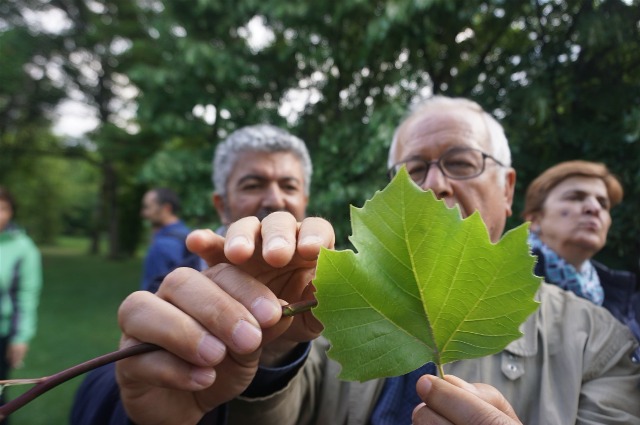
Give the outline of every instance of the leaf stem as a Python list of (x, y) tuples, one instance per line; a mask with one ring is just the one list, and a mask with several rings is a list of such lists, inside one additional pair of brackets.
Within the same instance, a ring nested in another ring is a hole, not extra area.
[(440, 377), (440, 378), (444, 379), (444, 375), (443, 365), (441, 364), (437, 364), (438, 374)]
[(302, 301), (282, 306), (282, 316), (288, 317), (304, 312), (308, 311), (313, 307), (317, 306), (317, 300), (305, 300), (307, 301)]
[[(129, 357), (162, 349), (162, 348), (154, 344), (146, 343), (141, 343), (106, 354), (76, 365), (50, 376), (46, 377), (30, 379), (15, 379), (0, 381), (0, 386), (27, 384), (36, 383), (33, 387), (24, 393), (0, 407), (0, 420), (2, 420), (31, 401), (53, 388), (71, 379), (104, 365)], [(287, 317), (308, 311), (318, 303), (314, 300), (308, 300), (282, 306), (282, 312), (283, 316)]]

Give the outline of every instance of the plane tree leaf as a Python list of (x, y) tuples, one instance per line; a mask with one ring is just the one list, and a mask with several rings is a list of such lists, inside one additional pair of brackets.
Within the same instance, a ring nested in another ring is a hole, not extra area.
[(350, 239), (357, 252), (324, 250), (320, 253), (315, 281), (317, 304), (312, 313), (324, 324), (323, 335), (332, 343), (328, 355), (342, 365), (341, 378), (348, 380), (363, 380), (405, 374), (431, 361), (439, 366), (457, 360), (481, 357), (501, 351), (507, 344), (521, 336), (519, 327), (537, 307), (534, 296), (542, 279), (533, 275), (534, 261), (527, 244), (527, 224), (506, 233), (497, 244), (491, 242), (485, 225), (477, 212), (462, 220), (458, 207), (449, 208), (429, 191), (425, 192), (412, 183), (404, 168), (384, 190), (378, 192), (361, 208), (351, 207), (352, 235)]

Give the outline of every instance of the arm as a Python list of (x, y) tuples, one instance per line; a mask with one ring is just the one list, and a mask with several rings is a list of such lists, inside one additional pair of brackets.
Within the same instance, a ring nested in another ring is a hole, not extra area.
[(7, 352), (7, 358), (12, 368), (16, 368), (21, 366), (28, 350), (28, 343), (34, 335), (36, 331), (37, 317), (37, 311), (42, 283), (42, 269), (40, 253), (34, 243), (29, 239), (25, 239), (24, 255), (21, 262), (19, 273), (20, 278), (18, 285), (16, 296), (16, 310), (13, 315), (18, 319), (15, 324), (15, 328)]
[(640, 365), (633, 355), (637, 347), (637, 343), (629, 330), (615, 319), (605, 309), (595, 309), (594, 328), (585, 346), (583, 364), (583, 382), (580, 392), (579, 406), (577, 414), (578, 420), (581, 424), (595, 424), (602, 423), (603, 418), (607, 418), (607, 423), (617, 424), (640, 423)]
[(212, 268), (202, 273), (189, 269), (178, 269), (167, 277), (156, 294), (137, 292), (128, 297), (120, 307), (119, 320), (123, 333), (121, 346), (128, 346), (143, 341), (161, 345), (165, 350), (129, 358), (118, 363), (116, 373), (123, 403), (131, 419), (138, 425), (165, 423), (196, 423), (208, 412), (243, 393), (252, 381), (260, 364), (267, 366), (279, 366), (300, 343), (317, 337), (322, 327), (309, 312), (293, 318), (281, 318), (281, 304), (311, 298), (313, 289), (309, 284), (315, 272), (316, 259), (322, 246), (333, 247), (334, 238), (332, 228), (325, 220), (310, 218), (299, 224), (288, 213), (274, 213), (260, 223), (255, 217), (245, 218), (230, 226), (226, 240), (210, 231), (198, 231), (191, 234), (187, 242), (190, 249), (203, 257)]
[(150, 246), (144, 261), (144, 268), (141, 289), (152, 292), (156, 292), (161, 282), (167, 274), (179, 266), (184, 252), (184, 241), (177, 238), (164, 235), (159, 235), (151, 246)]

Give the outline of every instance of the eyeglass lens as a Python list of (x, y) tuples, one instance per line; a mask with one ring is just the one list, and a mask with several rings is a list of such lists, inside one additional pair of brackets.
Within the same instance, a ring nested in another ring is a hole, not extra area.
[(401, 166), (405, 165), (408, 173), (413, 181), (419, 184), (423, 183), (430, 167), (434, 165), (438, 166), (445, 176), (456, 179), (472, 178), (482, 173), (484, 166), (485, 158), (481, 152), (473, 149), (455, 149), (447, 152), (436, 161), (428, 161), (421, 159), (411, 159), (394, 167), (394, 175), (398, 171)]

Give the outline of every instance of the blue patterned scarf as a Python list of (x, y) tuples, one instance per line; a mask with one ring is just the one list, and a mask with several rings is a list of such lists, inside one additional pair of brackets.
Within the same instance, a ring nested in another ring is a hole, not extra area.
[(532, 250), (540, 252), (544, 257), (544, 278), (548, 283), (552, 283), (566, 290), (572, 291), (578, 296), (588, 299), (597, 305), (602, 305), (604, 298), (604, 292), (595, 268), (590, 261), (586, 261), (579, 271), (572, 265), (567, 262), (540, 240), (536, 233), (530, 232), (528, 240)]

